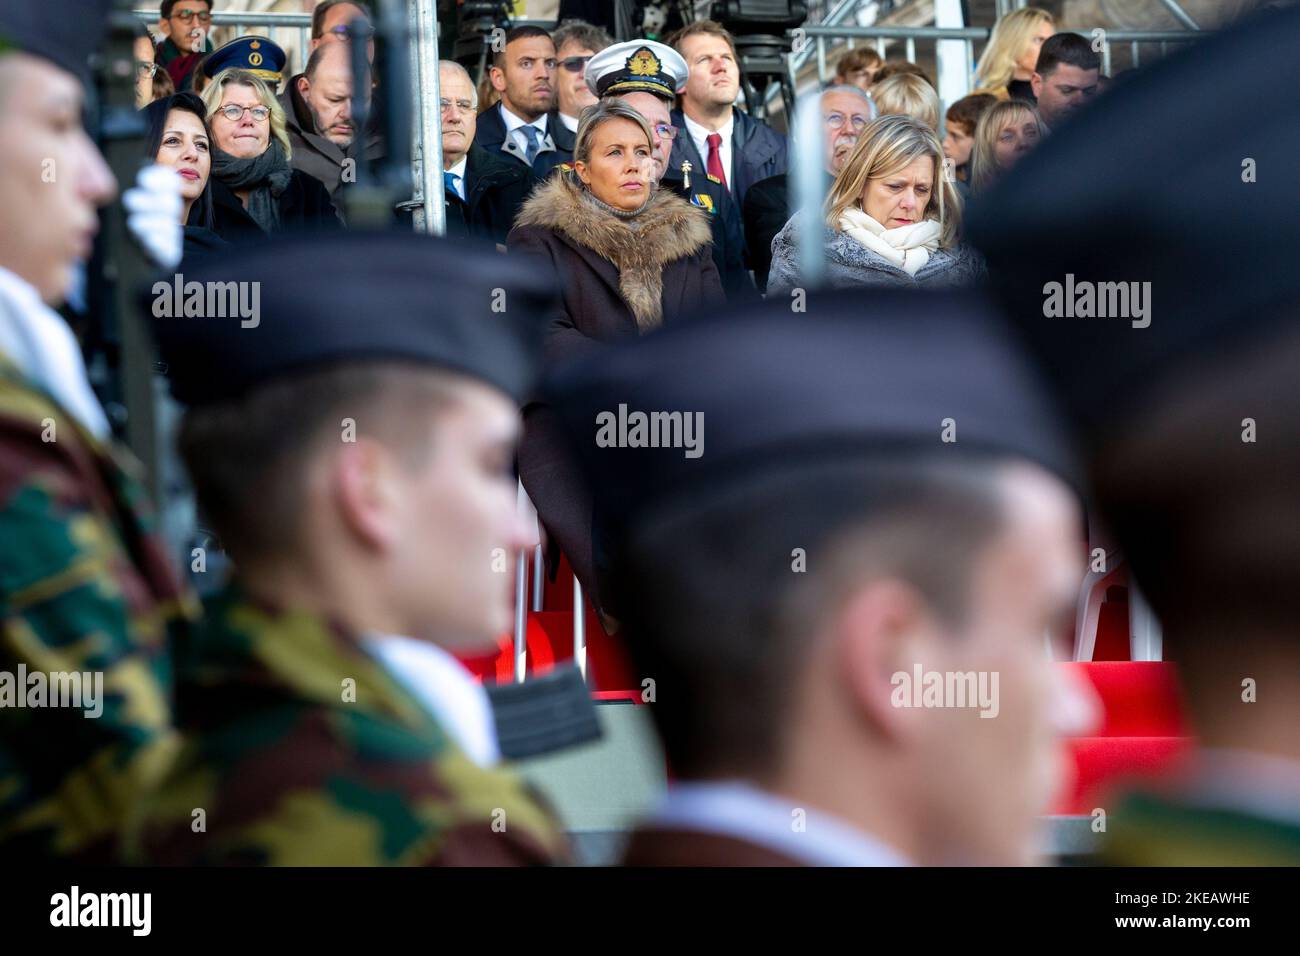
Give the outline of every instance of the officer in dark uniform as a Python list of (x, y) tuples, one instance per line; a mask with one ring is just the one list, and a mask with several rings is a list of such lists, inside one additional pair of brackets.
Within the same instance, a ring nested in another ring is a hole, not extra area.
[(1300, 131), (1286, 93), (1300, 84), (1300, 11), (1293, 7), (1246, 20), (1142, 71), (1071, 118), (971, 210), (968, 237), (984, 254), (1013, 321), (1057, 388), (1087, 450), (1095, 500), (1163, 630), (1163, 653), (1178, 664), (1199, 746), (1185, 773), (1110, 809), (1105, 856), (1112, 862), (1145, 865), (1298, 865), (1300, 861), (1300, 644), (1296, 626), (1300, 573), (1300, 334), (1300, 273), (1295, 262), (1300, 243), (1300, 182), (1294, 174)]
[(670, 165), (669, 159), (677, 129), (671, 124), (670, 112), (678, 88), (685, 83), (688, 73), (687, 65), (680, 55), (670, 47), (652, 40), (633, 40), (606, 48), (589, 60), (586, 77), (589, 88), (599, 97), (619, 96), (648, 119), (654, 133), (656, 162), (660, 169), (659, 187), (671, 190), (709, 213), (713, 240), (713, 257), (729, 300), (758, 299), (757, 291), (744, 262), (744, 239), (739, 210), (726, 187), (702, 168), (697, 170), (685, 159), (676, 168)]

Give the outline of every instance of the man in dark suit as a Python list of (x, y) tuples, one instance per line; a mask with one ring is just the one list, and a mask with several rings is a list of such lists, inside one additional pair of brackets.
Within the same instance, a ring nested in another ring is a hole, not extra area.
[[(1300, 519), (1296, 479), (1300, 472), (1300, 342), (1295, 321), (1300, 303), (1300, 272), (1295, 267), (1300, 221), (1290, 213), (1300, 200), (1296, 177), (1264, 172), (1291, 169), (1300, 147), (1300, 130), (1292, 117), (1250, 94), (1262, 85), (1285, 90), (1300, 82), (1300, 9), (1259, 15), (1214, 35), (1185, 55), (1171, 56), (1078, 111), (982, 202), (969, 223), (969, 237), (988, 258), (989, 271), (1019, 331), (1039, 359), (1086, 445), (1095, 500), (1161, 626), (1161, 652), (1178, 664), (1199, 746), (1183, 773), (1110, 808), (1106, 860), (1135, 865), (1300, 865), (1300, 640), (1295, 597), (1300, 591)], [(1123, 221), (1122, 249), (1108, 239)]]
[[(792, 216), (786, 172), (755, 183), (746, 195), (742, 211), (748, 259), (760, 288), (765, 290), (772, 257), (772, 241)], [(818, 96), (825, 135), (826, 174), (824, 193), (829, 191), (831, 181), (846, 162), (861, 133), (875, 116), (875, 109), (869, 97), (855, 85), (838, 85), (827, 89)]]
[(501, 100), (478, 117), (475, 143), (491, 154), (504, 156), (532, 170), (538, 178), (544, 178), (554, 167), (572, 160), (574, 135), (558, 118), (558, 100), (556, 92), (556, 51), (550, 35), (538, 26), (517, 26), (506, 33), (503, 48), (494, 54), (489, 78)]
[(475, 236), (503, 246), (520, 208), (536, 182), (531, 171), (521, 163), (493, 155), (475, 143), (476, 91), (467, 71), (457, 62), (444, 60), (440, 64), (441, 126), (447, 234)]
[(699, 170), (692, 170), (688, 161), (676, 168), (668, 166), (677, 131), (670, 121), (670, 109), (677, 91), (687, 79), (686, 63), (675, 50), (661, 43), (638, 39), (610, 46), (592, 58), (587, 67), (588, 86), (596, 96), (619, 96), (644, 117), (651, 128), (658, 188), (672, 190), (709, 214), (713, 246), (713, 258), (728, 299), (757, 298), (757, 292), (744, 262), (744, 240), (738, 208), (722, 183)]
[(670, 43), (686, 61), (690, 74), (681, 98), (681, 109), (672, 113), (673, 124), (679, 129), (670, 165), (676, 170), (685, 159), (696, 169), (723, 182), (740, 209), (751, 184), (787, 171), (787, 137), (732, 105), (739, 94), (739, 67), (732, 35), (716, 21), (706, 20), (691, 24), (674, 34)]
[(602, 591), (623, 624), (638, 673), (654, 684), (651, 710), (675, 777), (664, 804), (633, 833), (625, 862), (631, 865), (770, 865), (1023, 864), (1038, 851), (1037, 821), (1057, 789), (1063, 735), (1086, 732), (1094, 702), (1044, 651), (1043, 634), (1074, 607), (1082, 565), (1080, 512), (1057, 425), (1029, 370), (1006, 342), (999, 317), (977, 299), (889, 291), (873, 297), (870, 322), (863, 322), (860, 295), (839, 292), (807, 298), (807, 315), (792, 315), (785, 301), (745, 306), (742, 336), (731, 316), (689, 323), (612, 346), (553, 378), (545, 393), (559, 411), (594, 501), (597, 556), (609, 586)]

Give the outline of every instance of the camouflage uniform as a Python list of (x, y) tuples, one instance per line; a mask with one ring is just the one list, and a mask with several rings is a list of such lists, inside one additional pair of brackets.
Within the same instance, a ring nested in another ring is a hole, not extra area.
[(102, 442), (0, 354), (0, 670), (15, 676), (21, 664), (30, 672), (103, 672), (103, 714), (88, 719), (80, 708), (0, 708), (0, 857), (111, 861), (126, 810), (163, 770), (177, 742), (171, 726), (169, 632), (178, 631), (196, 608), (179, 585), (160, 544), (142, 516), (143, 487)]
[(512, 774), (476, 765), (413, 696), (399, 684), (357, 638), (308, 613), (279, 611), (255, 603), (233, 584), (206, 603), (206, 620), (177, 655), (179, 722), (186, 744), (170, 775), (133, 827), (132, 850), (144, 861), (168, 864), (374, 865), (512, 865), (560, 862), (565, 844), (550, 814)]

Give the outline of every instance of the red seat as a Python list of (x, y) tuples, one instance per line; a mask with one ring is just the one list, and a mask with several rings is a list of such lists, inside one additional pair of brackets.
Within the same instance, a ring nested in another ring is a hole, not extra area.
[(1053, 812), (1065, 814), (1087, 814), (1104, 803), (1109, 792), (1131, 779), (1158, 777), (1176, 772), (1182, 758), (1189, 752), (1192, 743), (1185, 717), (1185, 711), (1174, 665), (1169, 662), (1118, 662), (1063, 663), (1059, 666), (1074, 668), (1090, 681), (1100, 697), (1104, 712), (1102, 724), (1092, 736), (1071, 739), (1067, 744), (1075, 769), (1073, 785), (1063, 794)]

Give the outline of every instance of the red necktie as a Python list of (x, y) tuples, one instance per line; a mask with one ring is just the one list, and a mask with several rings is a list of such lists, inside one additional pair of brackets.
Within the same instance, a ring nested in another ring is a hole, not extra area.
[(720, 181), (724, 187), (727, 187), (727, 179), (723, 167), (720, 151), (720, 147), (722, 140), (721, 134), (714, 132), (707, 136), (706, 141), (708, 145), (707, 167), (707, 173)]

